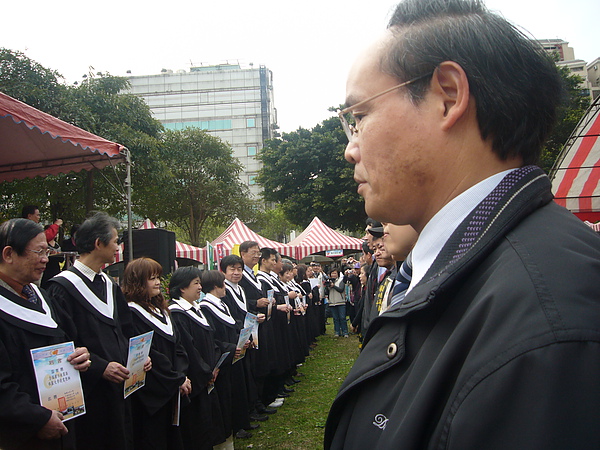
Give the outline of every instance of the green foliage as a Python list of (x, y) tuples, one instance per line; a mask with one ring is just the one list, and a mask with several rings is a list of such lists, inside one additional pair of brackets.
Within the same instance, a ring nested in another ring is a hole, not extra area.
[(257, 178), (257, 182), (264, 186), (264, 200), (280, 203), (288, 220), (304, 227), (316, 216), (333, 228), (353, 231), (363, 227), (366, 216), (362, 199), (356, 192), (356, 184), (353, 179), (353, 168), (344, 158), (344, 151), (347, 141), (337, 117), (332, 117), (310, 130), (302, 129), (289, 133), (284, 133), (282, 138), (268, 141), (259, 156), (264, 165)]
[[(133, 178), (133, 184), (153, 183), (153, 173), (144, 169), (152, 165), (162, 126), (152, 115), (148, 107), (142, 100), (131, 94), (119, 94), (128, 84), (126, 78), (111, 76), (105, 73), (95, 78), (91, 73), (79, 86), (67, 86), (61, 83), (62, 79), (58, 73), (45, 68), (21, 53), (0, 48), (0, 90), (43, 111), (107, 139), (118, 142), (129, 148), (137, 165), (137, 178)], [(57, 218), (63, 218), (66, 229), (74, 223), (80, 223), (90, 210), (104, 210), (113, 215), (123, 215), (125, 208), (124, 192), (120, 180), (124, 179), (125, 168), (123, 164), (97, 171), (63, 174), (30, 180), (21, 180), (0, 184), (0, 196), (3, 200), (0, 212), (5, 217), (17, 217), (23, 204), (38, 204), (45, 220), (51, 221)], [(120, 192), (115, 191), (114, 186), (120, 187)]]
[(61, 117), (65, 109), (64, 98), (68, 88), (62, 84), (62, 77), (58, 72), (47, 69), (27, 57), (23, 53), (13, 51), (0, 47), (0, 91), (10, 96), (57, 117)]
[(187, 128), (179, 131), (166, 130), (158, 151), (158, 159), (153, 170), (157, 175), (155, 184), (145, 187), (143, 195), (136, 197), (136, 205), (154, 219), (168, 221), (185, 230), (192, 245), (201, 245), (200, 234), (202, 227), (209, 218), (224, 224), (228, 223), (237, 216), (243, 220), (253, 215), (254, 206), (249, 197), (248, 187), (238, 179), (243, 166), (232, 154), (232, 149), (226, 143), (202, 130), (195, 128)]
[(278, 205), (273, 208), (268, 208), (257, 213), (255, 222), (248, 225), (259, 234), (266, 238), (280, 242), (284, 242), (284, 239), (288, 238), (291, 231), (300, 227), (294, 224), (287, 218), (282, 205)]
[(542, 150), (539, 166), (548, 174), (569, 137), (574, 130), (578, 122), (585, 113), (591, 102), (588, 92), (580, 87), (583, 80), (579, 75), (572, 74), (567, 67), (558, 67), (559, 72), (563, 81), (565, 88), (565, 98), (562, 105), (558, 110), (557, 123), (554, 129)]

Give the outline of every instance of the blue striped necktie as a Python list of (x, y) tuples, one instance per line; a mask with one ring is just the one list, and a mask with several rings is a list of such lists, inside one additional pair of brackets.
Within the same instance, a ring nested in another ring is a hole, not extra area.
[(31, 286), (27, 285), (24, 285), (22, 289), (22, 293), (26, 296), (28, 301), (34, 304), (38, 304), (38, 298), (34, 290)]
[(392, 292), (392, 297), (390, 303), (390, 307), (394, 305), (403, 301), (412, 278), (412, 265), (411, 256), (410, 254), (402, 264), (397, 274), (395, 279), (395, 283)]

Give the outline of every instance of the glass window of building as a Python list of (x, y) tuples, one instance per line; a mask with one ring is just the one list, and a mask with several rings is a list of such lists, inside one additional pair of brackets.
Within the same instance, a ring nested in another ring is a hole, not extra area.
[(257, 147), (253, 146), (249, 146), (248, 148), (247, 146), (247, 156), (256, 156), (257, 152)]
[(256, 184), (256, 179), (255, 181), (256, 175), (250, 175), (249, 178), (249, 185), (251, 185), (251, 186)]
[(247, 127), (250, 128), (254, 127), (256, 126), (254, 118), (250, 118), (246, 119), (247, 123)]

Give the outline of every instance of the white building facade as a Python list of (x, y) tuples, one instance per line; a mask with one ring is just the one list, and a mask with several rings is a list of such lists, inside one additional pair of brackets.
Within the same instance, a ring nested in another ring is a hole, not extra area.
[(277, 118), (273, 95), (272, 72), (264, 66), (243, 68), (238, 64), (221, 64), (223, 65), (192, 67), (190, 71), (180, 70), (175, 72), (163, 70), (162, 74), (143, 76), (130, 76), (131, 92), (145, 100), (156, 118), (168, 129), (182, 129), (186, 127), (197, 127), (203, 129), (227, 142), (232, 146), (234, 156), (238, 158), (244, 167), (241, 178), (249, 187), (254, 197), (258, 198), (260, 194), (259, 186), (254, 181), (261, 164), (256, 158), (262, 149), (266, 139), (273, 139), (277, 126)]

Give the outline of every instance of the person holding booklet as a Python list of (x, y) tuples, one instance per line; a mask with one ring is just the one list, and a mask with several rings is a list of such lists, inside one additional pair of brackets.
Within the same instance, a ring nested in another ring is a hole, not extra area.
[[(227, 255), (220, 262), (220, 268), (225, 277), (226, 294), (222, 299), (227, 305), (236, 321), (237, 326), (240, 330), (240, 341), (242, 341), (244, 328), (252, 324), (253, 331), (247, 330), (249, 333), (253, 333), (252, 347), (248, 349), (240, 362), (244, 372), (246, 383), (246, 387), (250, 406), (249, 410), (250, 414), (254, 416), (255, 405), (259, 402), (258, 389), (254, 374), (254, 367), (257, 361), (255, 348), (258, 344), (258, 330), (259, 324), (264, 322), (266, 316), (261, 313), (255, 315), (248, 311), (249, 307), (245, 292), (239, 284), (242, 281), (244, 269), (244, 263), (241, 257), (236, 255)], [(251, 424), (249, 429), (253, 430), (259, 428), (259, 424)]]
[(139, 258), (131, 261), (125, 268), (122, 287), (132, 313), (132, 328), (135, 336), (154, 330), (150, 353), (154, 368), (147, 374), (145, 386), (132, 395), (132, 409), (134, 444), (134, 449), (178, 450), (183, 448), (179, 422), (181, 408), (189, 404), (189, 396), (192, 392), (192, 383), (186, 375), (188, 368), (188, 356), (181, 342), (180, 336), (171, 319), (167, 303), (161, 292), (160, 283), (162, 268), (159, 263), (149, 258)]
[(169, 305), (169, 309), (173, 321), (180, 335), (189, 360), (189, 366), (188, 375), (194, 387), (190, 396), (190, 405), (182, 408), (180, 421), (182, 438), (185, 450), (210, 450), (214, 445), (225, 441), (229, 434), (225, 435), (218, 397), (218, 389), (213, 389), (209, 394), (208, 387), (213, 385), (218, 375), (218, 369), (213, 373), (215, 367), (221, 353), (219, 346), (215, 342), (214, 331), (196, 302), (199, 300), (201, 291), (200, 270), (191, 266), (177, 269), (172, 275), (169, 285), (169, 292), (172, 299)]
[[(276, 353), (277, 349), (271, 320), (264, 320), (259, 326), (260, 345), (251, 357), (253, 361), (253, 373), (259, 399), (253, 406), (250, 419), (260, 421), (268, 420), (268, 414), (275, 414), (278, 410), (267, 406), (272, 400), (265, 404), (264, 388), (270, 374), (272, 364), (277, 361)], [(258, 280), (253, 270), (260, 260), (261, 253), (258, 243), (254, 241), (245, 241), (240, 244), (240, 256), (243, 262), (243, 275), (238, 284), (243, 290), (249, 312), (266, 318), (269, 308), (269, 302), (267, 294), (260, 280)]]
[[(5, 450), (30, 449), (75, 449), (74, 434), (67, 434), (74, 424), (70, 422), (62, 423), (63, 415), (58, 411), (52, 411), (41, 405), (30, 350), (71, 341), (71, 337), (66, 334), (50, 297), (34, 284), (40, 279), (48, 261), (47, 244), (42, 227), (35, 222), (25, 219), (12, 219), (0, 225), (0, 448)], [(87, 371), (91, 366), (90, 354), (86, 347), (78, 347), (66, 360), (81, 372)]]
[[(250, 427), (248, 398), (247, 394), (245, 374), (241, 363), (232, 364), (234, 358), (239, 357), (242, 352), (242, 348), (238, 347), (239, 330), (235, 320), (228, 306), (222, 299), (226, 293), (224, 274), (216, 270), (202, 272), (202, 291), (207, 295), (199, 302), (202, 311), (215, 331), (215, 338), (221, 345), (224, 352), (229, 351), (230, 355), (224, 362), (216, 382), (216, 387), (218, 391), (224, 420), (225, 431), (230, 431), (238, 438), (244, 438), (252, 436), (245, 429)], [(249, 341), (242, 346), (247, 348)]]
[[(67, 333), (74, 340), (76, 345), (84, 345), (90, 349), (91, 367), (82, 378), (87, 413), (76, 419), (76, 439), (78, 448), (93, 449), (118, 448), (127, 450), (133, 447), (129, 400), (124, 399), (123, 383), (130, 375), (126, 365), (128, 350), (128, 339), (133, 336), (131, 329), (131, 314), (121, 290), (117, 284), (101, 270), (104, 265), (113, 263), (118, 249), (118, 220), (103, 213), (97, 213), (84, 221), (76, 233), (75, 240), (80, 257), (71, 268), (58, 274), (49, 281), (48, 292), (56, 302), (58, 311)], [(152, 362), (146, 361), (145, 371), (150, 369)]]

